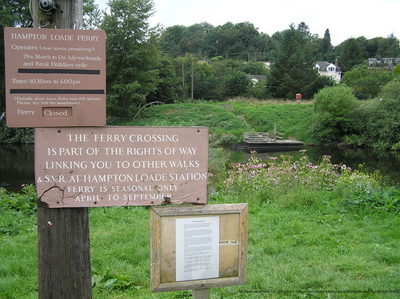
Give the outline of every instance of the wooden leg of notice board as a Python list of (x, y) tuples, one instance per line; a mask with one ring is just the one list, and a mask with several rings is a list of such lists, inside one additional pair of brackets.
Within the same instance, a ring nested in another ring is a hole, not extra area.
[(92, 299), (91, 278), (90, 252), (88, 208), (68, 208), (52, 209), (48, 208), (46, 204), (38, 201), (38, 299)]
[(195, 299), (209, 299), (210, 297), (210, 289), (196, 289), (198, 290), (193, 290), (192, 294), (192, 298)]

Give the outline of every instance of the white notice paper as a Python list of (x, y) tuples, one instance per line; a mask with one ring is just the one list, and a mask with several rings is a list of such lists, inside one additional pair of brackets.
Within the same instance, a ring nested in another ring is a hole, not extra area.
[(176, 219), (175, 226), (176, 224), (176, 281), (196, 280), (200, 279), (219, 278), (219, 217), (197, 217), (195, 218), (186, 218)]

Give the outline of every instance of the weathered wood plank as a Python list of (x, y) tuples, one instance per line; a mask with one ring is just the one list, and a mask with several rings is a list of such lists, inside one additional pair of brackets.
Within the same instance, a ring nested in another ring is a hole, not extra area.
[(204, 289), (200, 290), (193, 290), (192, 294), (192, 298), (195, 299), (206, 299), (210, 298), (210, 289)]
[(38, 204), (38, 267), (39, 299), (69, 299), (73, 298), (86, 299), (92, 298), (91, 283), (90, 250), (88, 208), (70, 209), (50, 209), (43, 203), (39, 201)]
[[(88, 208), (50, 209), (38, 199), (38, 287), (39, 299), (92, 299), (90, 256), (89, 225)], [(59, 6), (53, 16), (53, 22), (49, 23), (48, 28), (69, 29), (82, 29), (83, 25), (83, 4), (82, 0), (57, 0)], [(32, 0), (32, 7), (34, 7), (34, 19), (38, 20), (43, 17), (42, 12), (36, 9), (39, 4), (39, 0)]]

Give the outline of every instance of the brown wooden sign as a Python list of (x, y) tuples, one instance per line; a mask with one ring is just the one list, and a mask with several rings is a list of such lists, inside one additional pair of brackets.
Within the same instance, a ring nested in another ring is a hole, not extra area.
[(5, 44), (6, 106), (7, 126), (12, 127), (49, 127), (72, 126), (104, 126), (106, 122), (105, 59), (105, 31), (98, 31), (59, 29), (13, 28), (5, 28), (4, 34)]
[(51, 208), (115, 206), (148, 206), (152, 205), (192, 203), (207, 204), (208, 148), (208, 129), (204, 127), (99, 127), (82, 128), (36, 128), (35, 133), (35, 175), (38, 197)]

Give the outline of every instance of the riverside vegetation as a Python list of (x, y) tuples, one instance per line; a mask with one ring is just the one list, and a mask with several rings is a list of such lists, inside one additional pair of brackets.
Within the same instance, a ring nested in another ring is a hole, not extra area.
[[(249, 225), (247, 279), (247, 285), (212, 289), (210, 298), (398, 298), (400, 291), (400, 234), (399, 227), (400, 193), (398, 186), (388, 185), (378, 172), (371, 173), (361, 170), (353, 170), (344, 165), (332, 165), (329, 156), (324, 156), (319, 164), (312, 164), (304, 152), (297, 161), (289, 155), (261, 160), (254, 152), (246, 163), (230, 163), (221, 146), (240, 139), (242, 132), (251, 129), (270, 131), (275, 123), (283, 125), (285, 137), (296, 137), (309, 143), (313, 142), (307, 115), (312, 114), (313, 104), (289, 105), (290, 116), (279, 103), (271, 103), (267, 113), (255, 105), (245, 105), (239, 102), (234, 104), (236, 116), (219, 105), (199, 104), (162, 105), (146, 110), (128, 125), (168, 126), (208, 126), (210, 130), (209, 173), (209, 204), (249, 203)], [(150, 265), (150, 239), (149, 208), (145, 207), (90, 208), (91, 256), (94, 298), (191, 298), (191, 291), (150, 294), (149, 289)], [(21, 193), (10, 193), (0, 188), (0, 236), (2, 246), (0, 250), (0, 298), (37, 298), (37, 258), (36, 199), (34, 185), (24, 186)], [(256, 110), (265, 117), (247, 117)]]

